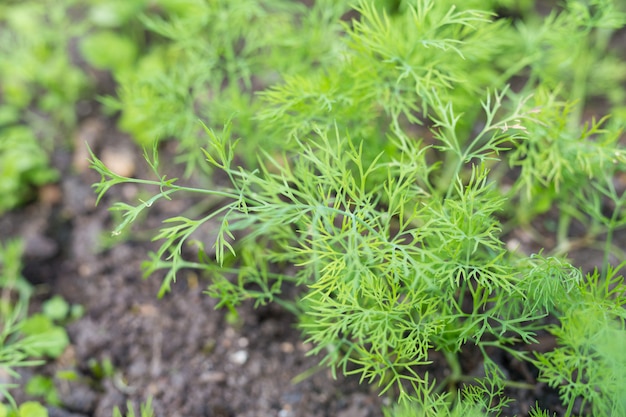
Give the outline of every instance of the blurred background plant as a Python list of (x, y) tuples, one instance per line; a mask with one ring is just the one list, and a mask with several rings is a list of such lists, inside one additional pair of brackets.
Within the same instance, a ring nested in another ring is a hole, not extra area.
[(70, 46), (73, 39), (84, 32), (85, 26), (72, 20), (69, 7), (78, 2), (71, 0), (57, 1), (11, 1), (0, 3), (0, 116), (0, 213), (18, 206), (34, 198), (33, 188), (58, 180), (58, 173), (49, 165), (54, 146), (60, 143), (69, 144), (67, 137), (75, 126), (77, 118), (76, 110), (77, 104), (89, 91), (89, 77), (73, 62)]
[[(69, 317), (71, 307), (60, 297), (53, 298), (44, 303), (42, 313), (29, 313), (28, 305), (34, 288), (21, 275), (22, 242), (15, 240), (0, 245), (0, 370), (3, 374), (0, 383), (0, 402), (8, 401), (10, 406), (15, 409), (16, 405), (9, 389), (18, 386), (10, 380), (19, 380), (18, 368), (42, 364), (47, 359), (55, 359), (61, 355), (69, 343), (69, 339), (63, 325)], [(46, 398), (51, 403), (55, 403), (54, 386), (47, 386), (45, 392)]]

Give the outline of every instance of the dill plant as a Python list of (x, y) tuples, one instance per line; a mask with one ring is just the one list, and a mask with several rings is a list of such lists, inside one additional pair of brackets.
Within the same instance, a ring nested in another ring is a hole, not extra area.
[[(326, 68), (328, 62), (340, 59), (338, 36), (340, 30), (339, 17), (349, 10), (348, 1), (319, 0), (310, 10), (298, 2), (283, 0), (244, 0), (235, 2), (224, 0), (212, 2), (193, 0), (182, 2), (163, 0), (152, 1), (136, 0), (138, 16), (125, 24), (141, 31), (154, 40), (144, 46), (133, 67), (111, 71), (118, 82), (117, 96), (102, 99), (109, 111), (120, 111), (119, 127), (132, 135), (139, 144), (150, 147), (153, 142), (176, 137), (179, 144), (178, 160), (186, 164), (187, 173), (206, 168), (201, 155), (196, 152), (203, 142), (203, 134), (197, 123), (199, 117), (214, 129), (236, 113), (232, 128), (255, 147), (262, 141), (266, 147), (271, 143), (283, 143), (283, 137), (261, 128), (259, 124), (252, 121), (263, 106), (253, 93), (285, 76), (315, 72), (314, 67)], [(250, 165), (255, 159), (242, 155)]]
[[(570, 416), (579, 397), (597, 415), (614, 415), (622, 410), (616, 389), (622, 384), (623, 354), (616, 353), (624, 337), (624, 281), (610, 264), (615, 251), (611, 236), (624, 225), (623, 193), (611, 181), (626, 165), (626, 152), (619, 147), (620, 127), (601, 118), (583, 126), (578, 103), (587, 98), (586, 90), (567, 91), (590, 77), (593, 71), (573, 73), (560, 90), (550, 75), (556, 70), (548, 55), (560, 45), (550, 37), (567, 37), (572, 27), (586, 27), (588, 36), (601, 36), (597, 31), (624, 25), (624, 15), (613, 2), (566, 1), (566, 8), (542, 18), (532, 14), (516, 26), (504, 19), (494, 20), (495, 3), (455, 5), (448, 1), (415, 0), (388, 5), (362, 0), (355, 3), (353, 20), (340, 22), (345, 5), (319, 2), (310, 9), (297, 9), (303, 22), (323, 20), (339, 36), (329, 41), (333, 59), (304, 62), (315, 67), (300, 74), (280, 58), (227, 75), (229, 87), (219, 89), (221, 95), (239, 81), (246, 103), (256, 102), (251, 125), (273, 137), (266, 149), (242, 134), (240, 114), (215, 130), (215, 119), (202, 126), (208, 142), (201, 153), (211, 171), (221, 171), (228, 184), (201, 188), (187, 186), (161, 172), (157, 149), (145, 156), (157, 179), (125, 178), (113, 173), (92, 153), (92, 167), (102, 175), (95, 188), (99, 201), (112, 186), (130, 182), (155, 189), (153, 197), (137, 204), (118, 202), (111, 207), (124, 215), (117, 234), (153, 204), (183, 193), (200, 195), (214, 208), (196, 218), (179, 216), (168, 219), (154, 238), (162, 244), (145, 264), (147, 274), (165, 270), (160, 296), (167, 292), (181, 269), (199, 269), (211, 280), (206, 292), (234, 311), (243, 300), (279, 303), (297, 314), (303, 334), (332, 370), (356, 375), (405, 404), (392, 412), (426, 416), (501, 415), (509, 402), (505, 389), (524, 385), (507, 379), (489, 352), (496, 349), (539, 368), (539, 379), (559, 389)], [(553, 207), (560, 215), (557, 246), (535, 255), (509, 249), (503, 240), (504, 228), (531, 228), (533, 219)], [(563, 256), (574, 244), (570, 229), (574, 219), (591, 221), (587, 242), (604, 239), (604, 264), (586, 277)], [(477, 349), (484, 365), (485, 377), (476, 379), (463, 374), (459, 353)], [(280, 81), (251, 97), (250, 76), (263, 68), (280, 71)], [(559, 344), (552, 353), (532, 354), (538, 331), (551, 330)], [(443, 356), (450, 372), (439, 381), (423, 370)], [(245, 48), (226, 61), (243, 65), (254, 56)], [(148, 24), (162, 32), (186, 27), (152, 19)], [(607, 64), (605, 81), (616, 88), (618, 66)], [(281, 296), (286, 284), (301, 288), (297, 301)], [(212, 230), (213, 241), (195, 241), (197, 230)], [(577, 58), (582, 60), (584, 47), (602, 56), (596, 43), (582, 43)], [(187, 245), (196, 246), (197, 260), (182, 256)], [(527, 82), (514, 91), (507, 85), (516, 76)], [(202, 38), (183, 38), (195, 48), (203, 48)], [(548, 327), (545, 317), (555, 316), (561, 324)], [(604, 208), (607, 199), (615, 207), (608, 217)], [(222, 9), (202, 3), (208, 14)], [(307, 54), (301, 41), (293, 54)], [(538, 28), (533, 43), (530, 38), (532, 24)]]

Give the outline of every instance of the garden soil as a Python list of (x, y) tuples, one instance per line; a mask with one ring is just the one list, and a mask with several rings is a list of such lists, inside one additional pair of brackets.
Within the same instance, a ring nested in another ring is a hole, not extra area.
[[(295, 318), (287, 311), (275, 305), (255, 307), (247, 302), (242, 305), (237, 318), (226, 310), (216, 308), (217, 301), (203, 293), (208, 283), (192, 271), (181, 271), (171, 292), (159, 299), (160, 276), (142, 277), (141, 263), (158, 244), (149, 240), (164, 218), (179, 214), (200, 201), (176, 200), (152, 207), (130, 234), (113, 239), (110, 233), (116, 223), (107, 208), (115, 201), (137, 202), (147, 192), (133, 185), (114, 187), (97, 206), (92, 186), (100, 177), (88, 167), (86, 143), (117, 172), (144, 178), (151, 176), (140, 151), (128, 137), (116, 130), (114, 120), (102, 116), (97, 107), (83, 103), (82, 117), (71, 147), (64, 140), (54, 153), (54, 165), (62, 174), (58, 183), (42, 188), (30, 204), (0, 217), (0, 235), (2, 240), (18, 236), (26, 241), (23, 275), (37, 288), (31, 308), (35, 312), (45, 300), (56, 294), (84, 308), (84, 314), (67, 325), (71, 343), (61, 357), (41, 367), (22, 369), (22, 383), (36, 373), (54, 377), (61, 405), (49, 408), (50, 417), (110, 417), (115, 406), (124, 410), (128, 401), (136, 405), (151, 397), (156, 416), (223, 417), (381, 417), (381, 408), (388, 400), (379, 396), (375, 386), (360, 384), (357, 376), (335, 378), (328, 368), (318, 366), (321, 357), (308, 355), (312, 346), (302, 340)], [(507, 410), (507, 415), (525, 416), (536, 401), (558, 414), (562, 413), (556, 392), (537, 382), (535, 370), (495, 351), (494, 358), (509, 379), (527, 384), (528, 388), (507, 392), (518, 401)], [(463, 354), (463, 367), (467, 374), (480, 375), (481, 364), (468, 345)], [(164, 172), (181, 171), (173, 164), (174, 144), (165, 144), (160, 151)], [(435, 351), (429, 373), (442, 377), (449, 371)], [(555, 341), (548, 335), (540, 335), (538, 349), (549, 349)], [(73, 371), (77, 376), (72, 380), (62, 379), (63, 371)], [(18, 389), (15, 393), (18, 400), (29, 399)], [(513, 237), (523, 243), (524, 236)]]

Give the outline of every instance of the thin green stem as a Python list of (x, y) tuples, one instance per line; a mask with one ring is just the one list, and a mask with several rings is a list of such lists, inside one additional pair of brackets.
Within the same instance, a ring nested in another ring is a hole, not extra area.
[(442, 351), (448, 364), (450, 368), (450, 374), (445, 377), (441, 382), (439, 382), (433, 391), (435, 393), (442, 393), (446, 391), (455, 399), (458, 391), (454, 386), (459, 382), (463, 380), (463, 375), (461, 366), (458, 357), (456, 353), (450, 352), (445, 349)]

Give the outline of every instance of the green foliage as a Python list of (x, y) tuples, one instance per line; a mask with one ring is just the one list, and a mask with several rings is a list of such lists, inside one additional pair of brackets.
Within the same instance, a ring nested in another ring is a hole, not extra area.
[(67, 333), (62, 325), (55, 324), (67, 320), (70, 309), (70, 305), (61, 297), (57, 295), (43, 303), (43, 312), (33, 314), (23, 320), (19, 331), (26, 336), (36, 337), (42, 340), (33, 351), (34, 356), (46, 356), (50, 358), (58, 358), (69, 344), (69, 339)]
[(35, 375), (27, 382), (24, 388), (25, 392), (29, 395), (37, 397), (43, 397), (43, 401), (47, 404), (58, 406), (61, 404), (53, 379), (51, 378), (40, 375)]
[(36, 346), (32, 352), (36, 356), (47, 356), (51, 358), (59, 357), (69, 343), (69, 339), (65, 330), (63, 327), (55, 325), (52, 319), (42, 314), (37, 313), (32, 315), (23, 321), (20, 328), (20, 332), (27, 336), (37, 337), (41, 341)]
[(556, 417), (556, 413), (552, 414), (551, 415), (548, 411), (539, 409), (535, 407), (536, 408), (531, 409), (529, 413), (529, 417)]
[(26, 303), (29, 299), (32, 293), (32, 287), (28, 282), (21, 274), (22, 265), (21, 258), (23, 250), (23, 242), (19, 240), (10, 240), (4, 243), (0, 242), (0, 289), (2, 289), (2, 294), (0, 308), (1, 314), (10, 314), (12, 307), (10, 292), (15, 292), (19, 298), (20, 303)]
[(623, 3), (609, 0), (588, 1), (576, 0), (564, 1), (564, 9), (558, 12), (554, 11), (543, 20), (534, 19), (519, 23), (520, 45), (525, 57), (521, 62), (530, 68), (530, 79), (553, 88), (561, 85), (568, 89), (571, 99), (578, 102), (575, 109), (576, 116), (580, 117), (584, 102), (589, 97), (606, 97), (614, 103), (624, 102), (624, 92), (622, 88), (616, 88), (624, 79), (624, 62), (616, 55), (616, 51), (607, 51), (611, 35), (626, 23), (626, 10)]
[(626, 401), (622, 391), (626, 383), (626, 376), (623, 371), (626, 366), (626, 312), (624, 308), (626, 301), (626, 285), (623, 277), (616, 274), (620, 268), (610, 268), (603, 279), (597, 270), (587, 276), (587, 280), (579, 285), (579, 289), (571, 299), (560, 307), (563, 313), (560, 325), (552, 328), (551, 332), (556, 336), (559, 348), (551, 352), (537, 355), (537, 366), (540, 371), (539, 379), (558, 389), (564, 403), (569, 405), (568, 414), (578, 397), (582, 399), (581, 408), (590, 403), (593, 416), (605, 416), (622, 415), (626, 413)]
[[(21, 265), (22, 243), (18, 241), (11, 241), (4, 245), (0, 244), (0, 288), (1, 292), (0, 303), (0, 369), (13, 378), (20, 378), (15, 368), (26, 366), (33, 366), (42, 363), (32, 358), (37, 357), (37, 348), (42, 339), (36, 336), (23, 337), (20, 331), (27, 312), (27, 305), (32, 289), (21, 275)], [(15, 407), (14, 401), (8, 390), (16, 385), (3, 381), (0, 384), (0, 395), (8, 400), (11, 405)], [(13, 302), (13, 298), (17, 292), (18, 302)]]
[(285, 83), (274, 86), (260, 94), (268, 106), (257, 117), (273, 126), (285, 126), (281, 130), (282, 136), (308, 134), (315, 125), (329, 126), (338, 123), (340, 128), (349, 128), (352, 134), (371, 138), (372, 142), (384, 140), (379, 130), (390, 121), (398, 130), (403, 119), (419, 125), (430, 108), (442, 102), (456, 106), (458, 111), (475, 113), (474, 104), (481, 99), (484, 88), (504, 86), (495, 74), (499, 64), (492, 64), (506, 45), (507, 29), (503, 24), (492, 22), (490, 12), (478, 10), (457, 10), (446, 2), (424, 1), (408, 5), (404, 13), (390, 15), (374, 6), (374, 2), (360, 1), (355, 9), (362, 17), (345, 26), (346, 38), (341, 40), (343, 56), (323, 71), (309, 76), (298, 75), (285, 78)]
[(52, 182), (58, 178), (58, 173), (53, 169), (49, 167), (48, 155), (32, 131), (23, 126), (13, 126), (0, 130), (0, 193), (3, 197), (0, 201), (0, 213), (13, 208), (27, 200), (33, 193), (33, 187)]
[(132, 41), (113, 32), (107, 31), (102, 31), (83, 38), (81, 42), (81, 51), (86, 60), (96, 68), (112, 70), (120, 72), (131, 66), (137, 54), (136, 45)]
[(90, 368), (91, 373), (96, 380), (100, 380), (112, 377), (115, 373), (115, 369), (113, 364), (109, 358), (104, 358), (101, 362), (91, 358), (88, 362), (89, 370)]
[(26, 203), (33, 195), (33, 188), (54, 181), (58, 178), (57, 172), (50, 168), (49, 156), (56, 141), (66, 136), (76, 121), (76, 104), (84, 96), (89, 84), (88, 76), (73, 63), (69, 48), (71, 39), (85, 31), (84, 25), (71, 20), (69, 11), (77, 2), (73, 0), (52, 1), (48, 0), (30, 0), (17, 3), (4, 2), (0, 6), (0, 93), (0, 195), (0, 213)]
[[(140, 405), (140, 417), (154, 417), (154, 411), (151, 403), (152, 401), (150, 397), (147, 402)], [(135, 409), (132, 403), (128, 401), (127, 406), (127, 414), (122, 414), (118, 407), (115, 407), (113, 413), (113, 417), (136, 417)]]
[(48, 417), (48, 413), (46, 408), (38, 402), (29, 401), (22, 404), (17, 409), (13, 410), (9, 410), (4, 404), (0, 403), (0, 417)]
[(426, 395), (417, 402), (405, 402), (388, 407), (383, 410), (385, 417), (461, 417), (465, 416), (472, 417), (483, 417), (500, 416), (512, 400), (507, 398), (503, 395), (505, 380), (503, 373), (493, 362), (486, 361), (486, 376), (482, 378), (477, 378), (471, 383), (465, 386), (463, 390), (457, 394), (456, 400), (450, 393), (439, 394), (434, 391), (434, 385), (430, 386), (425, 393)]
[(45, 1), (25, 1), (18, 4), (4, 4), (0, 6), (0, 53), (4, 57), (0, 62), (0, 78), (2, 82), (2, 93), (0, 101), (0, 107), (4, 109), (11, 108), (24, 112), (22, 118), (31, 119), (31, 126), (36, 127), (35, 115), (28, 111), (31, 105), (52, 116), (54, 122), (64, 125), (71, 125), (75, 119), (74, 105), (78, 100), (87, 84), (87, 79), (84, 73), (71, 63), (70, 53), (67, 49), (70, 39), (83, 31), (83, 25), (71, 21), (67, 10), (77, 1), (73, 0)]
[[(53, 320), (64, 320), (68, 317), (69, 306), (62, 298), (54, 297), (43, 304), (44, 314), (33, 314), (28, 316), (28, 304), (33, 287), (21, 276), (22, 243), (18, 241), (10, 241), (5, 245), (0, 245), (0, 369), (14, 379), (21, 378), (16, 368), (40, 365), (43, 357), (58, 358), (70, 342), (64, 328), (54, 324)], [(17, 408), (9, 390), (17, 385), (3, 381), (0, 384), (0, 397), (8, 401), (13, 411), (9, 412), (0, 402), (0, 416), (3, 411), (9, 416), (42, 416), (38, 403), (26, 403)], [(32, 395), (44, 395), (47, 403), (58, 404), (58, 400), (52, 379), (37, 375), (28, 381), (25, 387), (26, 392)]]
[(478, 406), (472, 403), (471, 400), (458, 402), (457, 405), (452, 405), (450, 399), (446, 396), (440, 396), (434, 395), (416, 403), (403, 403), (388, 407), (383, 410), (385, 417), (490, 417), (492, 414), (487, 413)]
[(50, 299), (45, 302), (42, 307), (43, 313), (45, 316), (54, 321), (60, 321), (66, 319), (70, 311), (70, 307), (68, 303), (59, 295), (55, 295)]
[[(42, 338), (36, 335), (32, 336), (23, 337), (19, 331), (26, 309), (23, 304), (18, 304), (10, 314), (2, 313), (2, 325), (0, 328), (0, 366), (3, 371), (13, 378), (19, 378), (19, 373), (14, 369), (19, 367), (40, 365), (42, 361), (33, 359), (39, 355), (42, 342)], [(9, 383), (3, 381), (0, 385), (0, 394), (10, 402), (15, 407), (14, 401), (8, 390), (15, 387), (15, 384)]]
[(335, 34), (341, 29), (337, 19), (348, 9), (344, 1), (319, 1), (310, 10), (299, 3), (283, 0), (214, 1), (208, 3), (204, 1), (174, 2), (164, 0), (153, 2), (155, 7), (145, 9), (139, 19), (129, 24), (144, 29), (156, 37), (157, 41), (144, 48), (132, 71), (112, 71), (120, 85), (117, 97), (109, 97), (104, 100), (110, 109), (121, 112), (120, 127), (131, 134), (141, 144), (150, 146), (153, 142), (174, 136), (180, 139), (180, 159), (188, 164), (189, 171), (204, 165), (195, 151), (204, 141), (197, 124), (198, 117), (207, 120), (211, 127), (217, 127), (226, 119), (237, 113), (235, 127), (237, 135), (245, 136), (247, 141), (271, 146), (272, 141), (283, 141), (281, 136), (261, 129), (262, 125), (254, 120), (262, 105), (254, 96), (255, 91), (274, 81), (283, 74), (307, 74), (314, 66), (339, 59), (340, 52)]
[[(319, 1), (309, 8), (282, 1), (249, 1), (241, 2), (160, 2), (157, 11), (148, 8), (140, 23), (161, 37), (136, 64), (145, 71), (117, 73), (121, 94), (106, 102), (121, 112), (120, 125), (144, 144), (173, 135), (179, 140), (181, 155), (190, 170), (202, 162), (204, 172), (220, 172), (220, 186), (190, 187), (162, 172), (156, 145), (146, 157), (156, 180), (126, 178), (113, 173), (92, 153), (92, 166), (102, 177), (94, 186), (99, 200), (112, 187), (129, 182), (153, 190), (150, 197), (138, 203), (117, 202), (112, 207), (123, 219), (113, 233), (120, 233), (149, 208), (185, 194), (197, 195), (210, 208), (194, 218), (181, 215), (168, 218), (154, 238), (162, 244), (145, 264), (146, 275), (165, 270), (160, 296), (168, 292), (178, 272), (189, 267), (201, 270), (210, 280), (207, 292), (233, 313), (245, 299), (260, 305), (275, 301), (297, 314), (304, 337), (332, 370), (356, 375), (405, 404), (386, 412), (427, 416), (502, 415), (509, 401), (504, 388), (521, 384), (508, 380), (489, 354), (494, 349), (538, 366), (542, 380), (559, 389), (569, 417), (578, 398), (596, 416), (624, 414), (617, 387), (622, 386), (624, 319), (623, 282), (609, 261), (618, 251), (612, 243), (612, 234), (625, 225), (624, 194), (612, 180), (626, 169), (619, 122), (600, 117), (585, 123), (581, 113), (587, 100), (600, 95), (614, 106), (623, 104), (622, 71), (605, 42), (607, 34), (625, 24), (618, 1), (569, 1), (545, 17), (532, 13), (532, 2), (519, 3), (520, 22), (496, 18), (493, 12), (514, 2), (469, 2), (461, 6), (452, 1), (344, 2)], [(538, 216), (551, 210), (558, 216), (556, 246), (532, 255), (515, 251), (505, 243), (505, 229), (529, 230)], [(590, 224), (584, 242), (603, 239), (604, 258), (599, 272), (586, 276), (563, 256), (574, 246), (572, 223)], [(469, 349), (479, 353), (486, 377), (475, 380), (463, 374), (459, 355)], [(559, 344), (553, 352), (531, 355), (538, 331), (551, 330)], [(443, 354), (450, 372), (438, 381), (422, 370)], [(282, 295), (286, 285), (301, 289), (295, 301)], [(206, 144), (202, 152), (194, 152), (202, 130)], [(561, 323), (551, 328), (545, 322), (549, 314)], [(197, 252), (197, 260), (183, 255), (190, 246)], [(210, 233), (210, 240), (197, 241), (199, 231)], [(589, 56), (600, 63), (591, 67)]]

